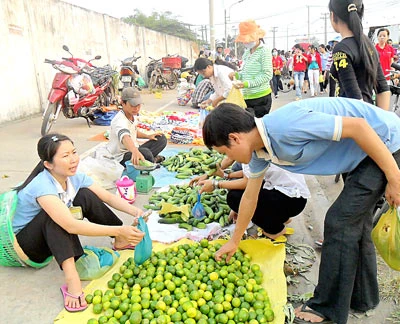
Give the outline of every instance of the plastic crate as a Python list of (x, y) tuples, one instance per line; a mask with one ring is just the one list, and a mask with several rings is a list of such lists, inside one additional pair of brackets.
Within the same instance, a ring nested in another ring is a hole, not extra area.
[(181, 58), (179, 57), (164, 57), (162, 58), (162, 62), (163, 68), (181, 69)]

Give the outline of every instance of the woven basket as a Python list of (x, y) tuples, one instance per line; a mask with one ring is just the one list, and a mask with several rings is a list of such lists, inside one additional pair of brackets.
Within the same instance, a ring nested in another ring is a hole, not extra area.
[(0, 197), (0, 265), (4, 266), (19, 267), (30, 266), (36, 268), (41, 268), (47, 265), (52, 260), (52, 256), (48, 257), (44, 262), (38, 263), (31, 261), (22, 250), (17, 241), (14, 232), (13, 233), (12, 221), (17, 204), (17, 195), (16, 191), (10, 191), (2, 194)]

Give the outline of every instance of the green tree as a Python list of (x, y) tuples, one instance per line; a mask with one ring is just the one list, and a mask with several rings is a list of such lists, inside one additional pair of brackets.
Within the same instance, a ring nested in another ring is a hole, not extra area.
[(147, 16), (137, 9), (135, 9), (134, 15), (122, 18), (123, 21), (128, 24), (141, 26), (160, 32), (170, 35), (189, 40), (194, 41), (198, 41), (196, 35), (190, 28), (190, 26), (179, 21), (177, 16), (173, 15), (173, 13), (169, 11), (159, 13), (154, 11), (150, 16)]

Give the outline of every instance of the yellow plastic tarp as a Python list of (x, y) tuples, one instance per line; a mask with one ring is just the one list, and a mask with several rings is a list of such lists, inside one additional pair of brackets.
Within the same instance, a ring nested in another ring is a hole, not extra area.
[[(249, 254), (252, 258), (252, 263), (259, 264), (264, 275), (263, 287), (267, 290), (271, 303), (272, 308), (275, 314), (275, 320), (271, 323), (276, 324), (283, 324), (285, 319), (283, 308), (286, 303), (287, 293), (286, 279), (283, 270), (285, 255), (285, 244), (273, 244), (269, 239), (258, 239), (256, 240), (245, 240), (241, 241), (239, 246), (244, 252)], [(107, 290), (107, 283), (115, 272), (118, 272), (120, 267), (127, 258), (133, 256), (134, 251), (125, 250), (121, 252), (121, 257), (111, 269), (104, 276), (89, 283), (84, 290), (85, 294), (92, 294), (96, 289)], [(76, 324), (86, 324), (90, 318), (97, 318), (101, 316), (93, 313), (93, 306), (91, 304), (85, 311), (76, 313), (68, 313), (65, 309), (60, 312), (53, 323), (62, 324)], [(166, 248), (187, 243), (193, 243), (190, 240), (184, 239), (172, 244), (153, 243), (153, 251), (157, 252)], [(213, 243), (218, 242), (223, 243), (227, 241), (219, 240), (210, 242)]]

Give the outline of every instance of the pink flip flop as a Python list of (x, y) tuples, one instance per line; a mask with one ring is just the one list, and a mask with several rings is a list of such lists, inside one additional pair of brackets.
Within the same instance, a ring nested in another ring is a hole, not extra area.
[(115, 251), (124, 250), (133, 250), (135, 249), (135, 245), (129, 244), (128, 245), (118, 248), (113, 245), (112, 249)]
[(89, 305), (81, 306), (78, 308), (73, 308), (65, 305), (65, 300), (66, 296), (68, 296), (75, 299), (78, 299), (81, 305), (82, 299), (83, 297), (84, 299), (84, 295), (83, 291), (82, 294), (78, 296), (75, 296), (69, 293), (67, 289), (68, 289), (66, 284), (63, 284), (60, 289), (63, 295), (64, 302), (64, 306), (67, 311), (72, 312), (79, 312), (85, 310), (88, 306)]

